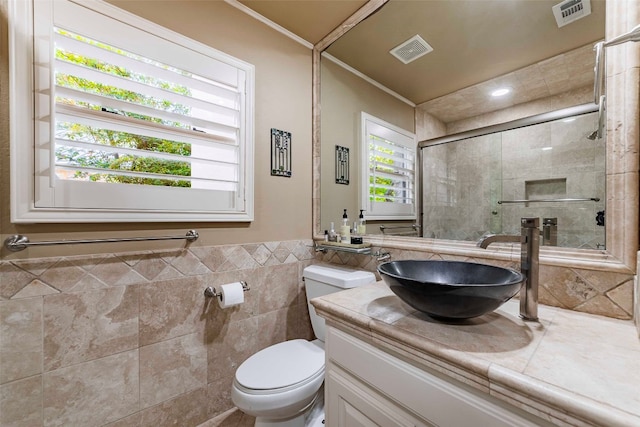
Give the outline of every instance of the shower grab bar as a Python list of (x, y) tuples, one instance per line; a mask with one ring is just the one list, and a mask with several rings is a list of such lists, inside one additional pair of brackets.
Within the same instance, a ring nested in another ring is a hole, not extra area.
[(31, 246), (43, 246), (56, 245), (77, 244), (100, 243), (122, 242), (145, 241), (168, 240), (181, 240), (185, 239), (190, 242), (196, 241), (199, 236), (198, 232), (195, 230), (188, 230), (185, 236), (171, 236), (149, 237), (117, 238), (96, 239), (74, 240), (45, 241), (39, 242), (30, 242), (27, 236), (23, 235), (14, 235), (8, 238), (4, 241), (4, 245), (9, 251), (16, 252), (23, 250)]
[(384, 232), (384, 230), (400, 229), (407, 228), (411, 228), (415, 230), (417, 230), (421, 226), (417, 224), (412, 224), (410, 225), (388, 226), (382, 225), (379, 226), (380, 230)]
[(596, 198), (570, 198), (548, 199), (534, 199), (512, 200), (501, 200), (496, 203), (500, 204), (511, 204), (520, 203), (543, 202), (575, 202), (588, 201), (599, 202), (601, 198), (594, 197)]
[(386, 236), (400, 236), (415, 237), (419, 237), (418, 235), (418, 231), (416, 230), (409, 230), (407, 231), (398, 231), (386, 233), (383, 234)]

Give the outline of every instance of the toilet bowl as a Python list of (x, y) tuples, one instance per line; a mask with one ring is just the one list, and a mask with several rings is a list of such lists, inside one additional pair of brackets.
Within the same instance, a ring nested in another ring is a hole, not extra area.
[(257, 418), (263, 418), (282, 421), (302, 415), (314, 402), (324, 379), (324, 351), (320, 341), (316, 340), (312, 342), (299, 339), (284, 342), (271, 346), (255, 354), (245, 361), (237, 370), (232, 390), (232, 400), (242, 411)]
[(324, 320), (318, 316), (309, 301), (313, 298), (342, 290), (375, 282), (375, 276), (371, 273), (338, 266), (313, 265), (304, 269), (303, 276), (305, 283), (309, 312), (314, 333), (317, 339), (310, 341), (299, 339), (282, 342), (263, 349), (250, 357), (237, 369), (232, 387), (231, 400), (243, 412), (256, 417), (255, 427), (302, 427), (311, 425), (314, 421), (309, 417), (321, 417), (324, 413), (316, 407), (322, 400), (320, 395), (324, 378), (324, 339), (325, 329)]

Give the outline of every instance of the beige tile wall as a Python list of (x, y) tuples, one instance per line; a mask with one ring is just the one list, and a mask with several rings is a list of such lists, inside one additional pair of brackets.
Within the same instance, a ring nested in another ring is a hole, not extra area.
[[(562, 267), (546, 265), (540, 265), (539, 292), (539, 303), (582, 312), (622, 319), (631, 319), (634, 311), (633, 302), (634, 275), (584, 269), (576, 267)], [(520, 261), (502, 261), (483, 258), (479, 259), (466, 256), (449, 255), (417, 250), (406, 250), (374, 247), (373, 252), (389, 252), (392, 260), (411, 259), (424, 259), (451, 260), (475, 262), (495, 265), (520, 270)], [(377, 263), (374, 257), (366, 255), (356, 255), (338, 252), (329, 252), (317, 255), (317, 261), (347, 265), (364, 269), (376, 273), (379, 280), (379, 275), (376, 271)]]
[[(217, 416), (215, 425), (233, 426), (252, 421), (234, 412), (230, 396), (231, 384), (236, 367), (253, 353), (274, 343), (294, 338), (312, 338), (301, 274), (303, 269), (315, 260), (311, 240), (190, 248), (182, 250), (4, 261), (0, 266), (0, 426), (195, 426)], [(244, 279), (251, 287), (242, 305), (224, 310), (203, 295), (204, 288)]]

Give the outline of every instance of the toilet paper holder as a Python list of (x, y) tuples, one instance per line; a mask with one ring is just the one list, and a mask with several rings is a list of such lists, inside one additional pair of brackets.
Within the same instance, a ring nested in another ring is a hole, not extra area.
[[(215, 287), (210, 286), (206, 288), (205, 287), (204, 293), (205, 297), (212, 298), (216, 297), (220, 299), (222, 298), (222, 293), (218, 292)], [(239, 282), (242, 286), (243, 291), (246, 292), (250, 290), (250, 288), (248, 284), (244, 281), (239, 281)]]

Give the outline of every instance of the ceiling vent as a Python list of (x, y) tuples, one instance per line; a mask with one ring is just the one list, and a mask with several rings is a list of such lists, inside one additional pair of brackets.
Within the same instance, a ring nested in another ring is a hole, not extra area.
[(559, 28), (581, 18), (588, 16), (591, 12), (591, 7), (590, 0), (566, 0), (552, 7), (553, 13)]
[(423, 39), (418, 35), (415, 36), (389, 51), (389, 52), (406, 65), (407, 64), (428, 53), (434, 49)]

